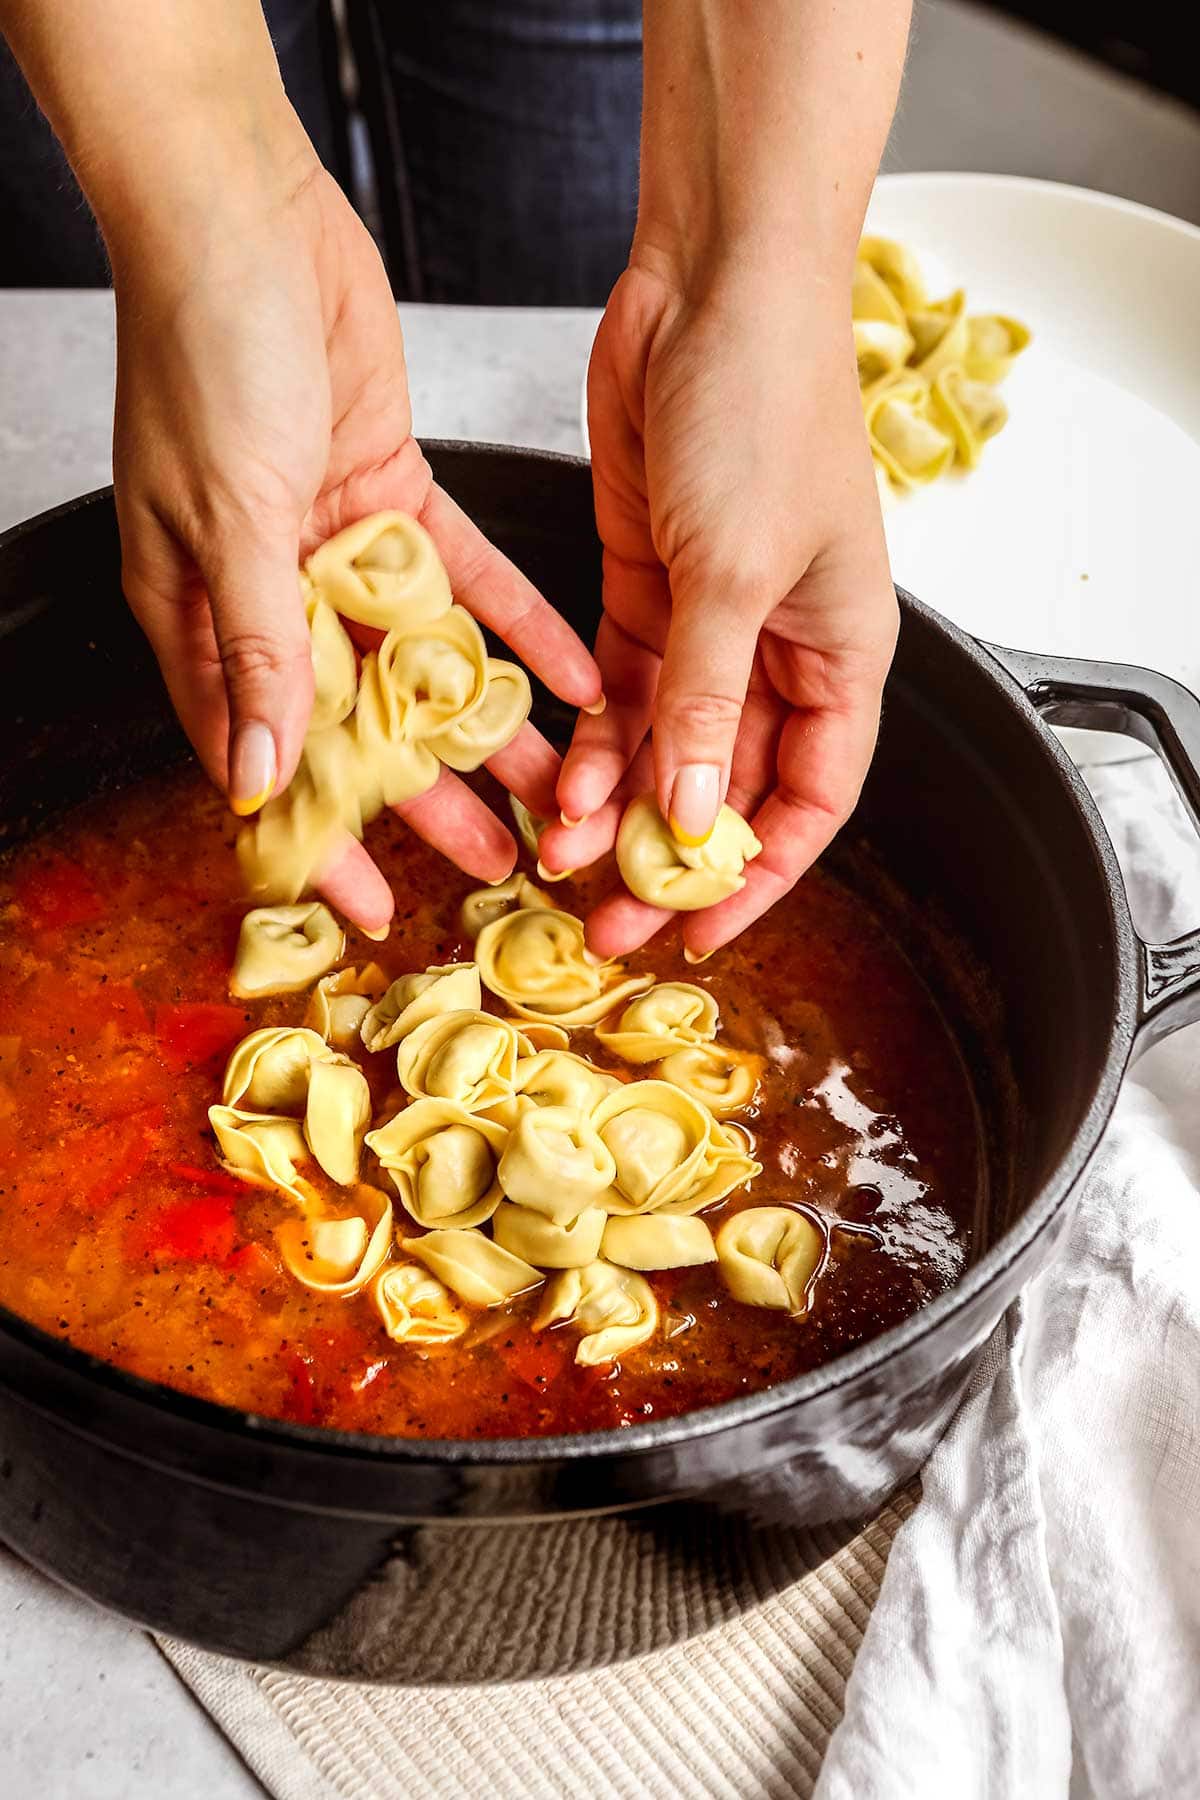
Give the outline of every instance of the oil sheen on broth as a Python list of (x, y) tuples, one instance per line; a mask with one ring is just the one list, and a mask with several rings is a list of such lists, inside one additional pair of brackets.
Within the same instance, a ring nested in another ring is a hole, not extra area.
[[(663, 1316), (657, 1337), (616, 1366), (579, 1367), (573, 1328), (531, 1329), (537, 1295), (474, 1316), (465, 1338), (436, 1348), (391, 1343), (366, 1292), (346, 1299), (305, 1289), (282, 1268), (273, 1233), (293, 1213), (287, 1198), (237, 1182), (219, 1168), (206, 1116), (230, 1048), (256, 1026), (300, 1021), (303, 997), (231, 1002), (227, 984), (243, 912), (228, 816), (199, 774), (165, 777), (87, 808), (0, 863), (0, 1303), (55, 1336), (150, 1380), (248, 1411), (347, 1430), (422, 1437), (522, 1436), (604, 1429), (718, 1403), (806, 1371), (889, 1327), (952, 1284), (967, 1260), (981, 1166), (976, 1114), (968, 1077), (949, 1029), (908, 960), (864, 901), (819, 869), (780, 908), (699, 970), (685, 965), (673, 930), (628, 960), (631, 968), (708, 987), (720, 1007), (722, 1040), (768, 1057), (758, 1106), (746, 1116), (763, 1175), (704, 1216), (715, 1228), (739, 1206), (792, 1203), (832, 1223), (832, 1257), (803, 1319), (734, 1301), (714, 1264), (648, 1275)], [(457, 919), (468, 880), (396, 823), (371, 845), (398, 897), (396, 924), (382, 947), (348, 933), (346, 963), (378, 962), (390, 976), (472, 956)], [(612, 877), (608, 869), (555, 889), (554, 902), (581, 914)], [(578, 1032), (571, 1047), (615, 1068), (594, 1034)], [(391, 1057), (372, 1082), (377, 1106), (396, 1080)]]

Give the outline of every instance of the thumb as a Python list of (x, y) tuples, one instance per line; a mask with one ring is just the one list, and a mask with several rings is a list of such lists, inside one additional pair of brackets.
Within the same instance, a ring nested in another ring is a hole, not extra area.
[(297, 575), (297, 541), (261, 542), (220, 548), (201, 560), (228, 703), (229, 728), (226, 787), (232, 809), (243, 816), (255, 811), (289, 782), (297, 766), (312, 705), (313, 681), (310, 640)]
[(760, 611), (708, 593), (681, 592), (673, 581), (673, 609), (655, 700), (653, 736), (656, 789), (661, 812), (679, 842), (693, 846), (708, 839), (728, 789), (731, 765), (761, 624)]

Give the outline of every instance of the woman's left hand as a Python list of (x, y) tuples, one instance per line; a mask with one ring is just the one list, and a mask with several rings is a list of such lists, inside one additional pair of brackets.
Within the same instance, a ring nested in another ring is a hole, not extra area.
[[(595, 644), (608, 704), (602, 717), (581, 716), (556, 789), (564, 820), (542, 833), (541, 861), (551, 872), (582, 866), (611, 848), (625, 802), (650, 787), (680, 841), (702, 842), (724, 800), (749, 819), (763, 846), (739, 894), (685, 919), (685, 953), (694, 961), (724, 944), (787, 892), (831, 839), (855, 805), (875, 745), (882, 688), (895, 644), (898, 619), (859, 396), (847, 298), (834, 284), (767, 281), (758, 271), (718, 271), (699, 298), (679, 293), (658, 267), (634, 265), (612, 295), (592, 353), (588, 399), (597, 521), (604, 548), (604, 613)], [(588, 922), (588, 944), (601, 955), (622, 954), (642, 943), (671, 916), (620, 892), (601, 903)]]

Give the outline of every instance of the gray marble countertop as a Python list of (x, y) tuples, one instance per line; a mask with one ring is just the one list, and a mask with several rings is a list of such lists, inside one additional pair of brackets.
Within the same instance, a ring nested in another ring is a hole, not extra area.
[[(0, 1793), (18, 1800), (34, 1794), (65, 1800), (245, 1800), (263, 1791), (145, 1634), (58, 1588), (0, 1548)], [(109, 481), (115, 317), (110, 293), (90, 292), (0, 293), (0, 529)], [(516, 443), (577, 453), (581, 450), (579, 408), (582, 373), (598, 315), (590, 312), (402, 307), (416, 425), (420, 435)]]

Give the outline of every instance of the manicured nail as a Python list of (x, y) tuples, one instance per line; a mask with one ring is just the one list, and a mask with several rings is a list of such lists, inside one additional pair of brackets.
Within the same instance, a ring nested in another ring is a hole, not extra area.
[(363, 936), (376, 943), (381, 943), (386, 940), (390, 932), (391, 920), (380, 927), (375, 929), (370, 929), (365, 926), (360, 926), (359, 928)]
[(577, 871), (573, 869), (568, 869), (557, 872), (549, 871), (539, 857), (536, 864), (536, 868), (539, 878), (548, 883), (560, 882), (570, 878)]
[(605, 712), (607, 704), (606, 696), (602, 693), (596, 702), (583, 706), (581, 710), (591, 716), (600, 716)]
[(678, 842), (688, 847), (697, 847), (705, 843), (711, 835), (721, 803), (722, 769), (716, 764), (691, 764), (682, 766), (677, 772), (672, 789), (668, 819), (670, 830)]
[(249, 816), (261, 808), (270, 797), (275, 785), (277, 770), (275, 744), (271, 728), (259, 721), (247, 721), (237, 728), (231, 745), (229, 761), (229, 799), (232, 810), (239, 816)]
[(589, 965), (596, 968), (603, 967), (607, 959), (598, 955), (585, 946), (582, 953), (584, 961)]
[(585, 821), (588, 815), (583, 815), (578, 818), (573, 818), (565, 813), (564, 811), (560, 811), (560, 821), (564, 828), (569, 829), (575, 829)]
[(706, 952), (697, 953), (685, 946), (683, 950), (683, 956), (686, 963), (693, 966), (704, 963), (716, 954), (717, 946)]

